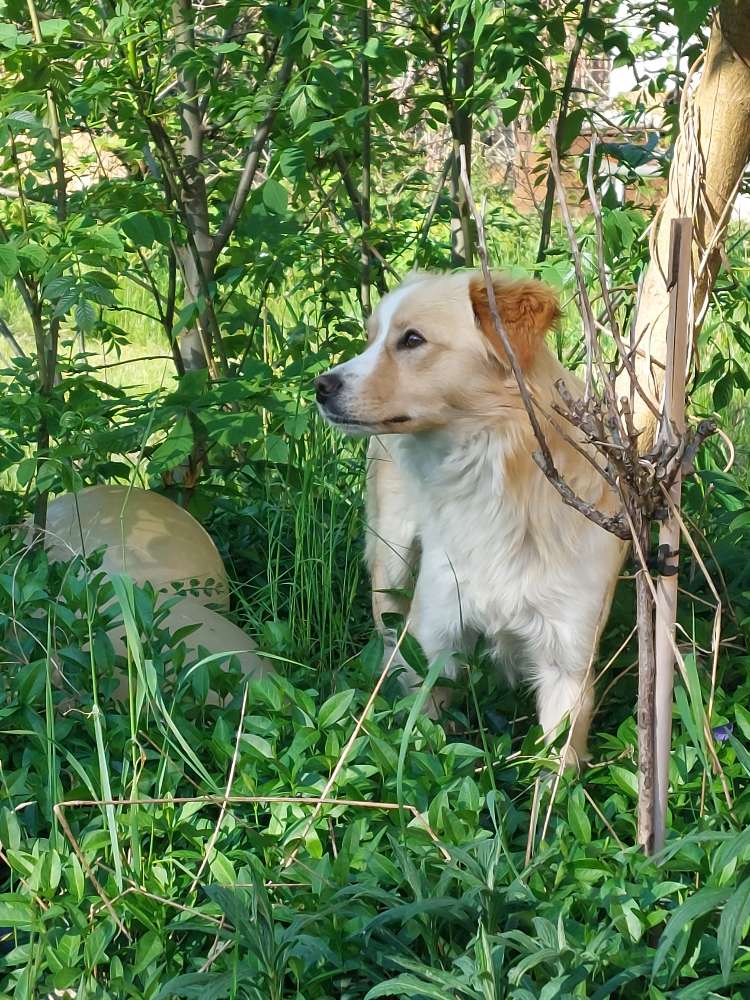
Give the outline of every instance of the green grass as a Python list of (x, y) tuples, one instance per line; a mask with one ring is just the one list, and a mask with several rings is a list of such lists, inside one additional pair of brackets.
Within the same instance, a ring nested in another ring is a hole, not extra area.
[[(453, 736), (422, 717), (406, 726), (411, 704), (390, 681), (374, 707), (329, 796), (363, 804), (323, 808), (274, 800), (318, 796), (343, 752), (379, 669), (379, 644), (370, 640), (360, 562), (355, 455), (333, 451), (327, 432), (315, 428), (305, 440), (305, 458), (321, 460), (301, 484), (280, 483), (234, 510), (216, 512), (214, 523), (231, 545), (239, 619), (258, 629), (264, 648), (277, 656), (278, 679), (251, 685), (245, 702), (241, 680), (204, 666), (185, 679), (172, 643), (150, 620), (148, 596), (121, 591), (112, 595), (129, 625), (134, 697), (125, 705), (112, 702), (103, 634), (109, 593), (82, 588), (80, 571), (67, 574), (5, 544), (2, 573), (15, 575), (16, 602), (6, 604), (4, 650), (26, 654), (3, 678), (0, 837), (7, 871), (0, 909), (10, 951), (0, 960), (2, 995), (44, 997), (55, 988), (73, 988), (79, 997), (227, 996), (308, 1000), (378, 996), (475, 998), (581, 996), (745, 997), (750, 976), (749, 953), (726, 914), (731, 900), (742, 924), (744, 880), (750, 876), (750, 839), (746, 835), (750, 729), (743, 653), (734, 638), (722, 654), (713, 723), (734, 722), (734, 734), (716, 747), (735, 807), (732, 820), (707, 759), (696, 704), (678, 682), (669, 849), (658, 867), (635, 848), (634, 678), (625, 671), (632, 648), (617, 662), (620, 675), (595, 723), (595, 765), (578, 780), (566, 777), (553, 800), (544, 781), (536, 823), (532, 817), (533, 792), (544, 758), (525, 698), (505, 692), (480, 658), (474, 666), (478, 716), (470, 689), (459, 697)], [(60, 696), (49, 684), (47, 663), (54, 643), (55, 657), (81, 700), (64, 714), (50, 709)], [(613, 652), (632, 619), (631, 595), (626, 585), (616, 605), (603, 656)], [(56, 820), (52, 804), (63, 799), (104, 799), (111, 796), (145, 804), (68, 806)], [(682, 615), (702, 645), (709, 621), (687, 600)], [(224, 709), (205, 707), (199, 694), (206, 681), (228, 694)], [(229, 789), (227, 812), (200, 799)], [(684, 579), (698, 599), (704, 592), (688, 562)], [(97, 648), (96, 672), (82, 648), (84, 637)], [(703, 526), (719, 534), (721, 517), (713, 510)]]

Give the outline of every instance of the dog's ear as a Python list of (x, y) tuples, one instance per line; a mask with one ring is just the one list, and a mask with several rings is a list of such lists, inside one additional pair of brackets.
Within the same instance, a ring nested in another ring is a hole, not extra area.
[[(493, 286), (498, 312), (505, 326), (514, 353), (522, 369), (530, 367), (547, 332), (554, 326), (560, 315), (558, 299), (554, 291), (548, 286), (533, 279), (515, 280), (493, 274)], [(469, 294), (476, 321), (502, 363), (508, 363), (493, 321), (484, 276), (480, 273), (472, 278), (469, 285)]]

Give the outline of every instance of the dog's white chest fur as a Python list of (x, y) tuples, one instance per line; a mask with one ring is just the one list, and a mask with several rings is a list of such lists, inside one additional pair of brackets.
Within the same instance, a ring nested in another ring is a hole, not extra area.
[(512, 474), (521, 441), (484, 429), (464, 432), (448, 430), (401, 436), (387, 444), (404, 482), (407, 505), (421, 543), (421, 562), (414, 609), (418, 622), (418, 636), (430, 655), (440, 648), (466, 648), (477, 635), (485, 635), (511, 672), (537, 682), (539, 671), (554, 664), (561, 673), (577, 672), (591, 649), (620, 545), (579, 513), (564, 506), (553, 488), (537, 470), (520, 479)]

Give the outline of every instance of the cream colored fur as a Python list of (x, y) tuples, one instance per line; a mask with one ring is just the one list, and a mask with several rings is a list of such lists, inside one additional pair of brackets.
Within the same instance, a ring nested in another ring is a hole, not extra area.
[[(407, 612), (402, 599), (384, 592), (414, 587), (410, 611), (411, 630), (430, 659), (445, 650), (461, 655), (482, 635), (512, 680), (526, 681), (535, 687), (540, 723), (549, 739), (569, 714), (573, 722), (568, 759), (585, 759), (592, 704), (593, 659), (624, 553), (624, 544), (563, 503), (532, 459), (537, 445), (508, 362), (493, 351), (481, 278), (464, 272), (451, 275), (415, 275), (383, 299), (369, 323), (369, 346), (360, 356), (333, 369), (336, 391), (321, 400), (321, 413), (347, 432), (371, 434), (367, 486), (367, 560), (372, 579), (374, 617), (379, 626), (384, 611)], [(581, 392), (577, 379), (564, 369), (544, 343), (544, 334), (558, 313), (551, 291), (537, 282), (496, 281), (498, 304), (540, 412), (553, 417), (554, 383), (562, 377), (573, 394)], [(578, 494), (612, 512), (618, 504), (597, 472), (542, 415), (542, 424), (559, 471)], [(406, 331), (418, 332), (425, 342), (409, 348), (403, 343)]]

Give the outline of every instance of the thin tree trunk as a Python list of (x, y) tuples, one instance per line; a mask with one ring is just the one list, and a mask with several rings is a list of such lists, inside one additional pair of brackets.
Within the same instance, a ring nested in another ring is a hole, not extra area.
[[(360, 192), (352, 180), (349, 167), (343, 155), (338, 149), (333, 155), (352, 207), (362, 227), (363, 224), (363, 209)], [(387, 265), (369, 240), (365, 240), (366, 246), (369, 251), (371, 283), (374, 283), (381, 297), (387, 293), (388, 289), (385, 274)]]
[[(654, 748), (655, 776), (653, 811), (653, 850), (659, 852), (665, 841), (672, 724), (675, 625), (676, 621), (678, 590), (677, 572), (680, 540), (680, 524), (677, 514), (681, 501), (681, 476), (679, 473), (669, 491), (670, 512), (659, 527), (660, 574), (657, 579), (654, 629), (655, 633)], [(676, 444), (686, 431), (685, 410), (686, 372), (690, 331), (690, 308), (692, 297), (690, 265), (691, 220), (673, 220), (672, 296), (667, 347), (667, 380), (665, 386), (665, 419), (659, 432), (667, 444)]]
[[(689, 79), (685, 87), (683, 119), (671, 166), (667, 196), (658, 215), (652, 236), (651, 259), (645, 274), (638, 308), (630, 340), (636, 352), (635, 369), (638, 380), (651, 399), (659, 403), (663, 386), (669, 297), (668, 268), (671, 220), (681, 216), (693, 218), (693, 256), (695, 333), (697, 334), (721, 260), (726, 222), (750, 157), (750, 0), (724, 0), (716, 13), (698, 85), (691, 96)], [(642, 447), (647, 448), (653, 439), (656, 423), (647, 405), (631, 385), (626, 371), (618, 383), (618, 396), (630, 396), (636, 425), (644, 430)]]
[(12, 352), (11, 357), (26, 357), (26, 354), (8, 324), (0, 317), (0, 332), (9, 345)]
[(451, 185), (454, 214), (452, 221), (452, 261), (454, 266), (473, 266), (475, 251), (473, 223), (461, 177), (460, 149), (464, 147), (467, 176), (471, 179), (473, 123), (471, 107), (471, 96), (474, 82), (475, 60), (473, 44), (474, 18), (470, 14), (466, 19), (457, 42), (457, 54), (451, 123), (452, 139)]
[(430, 205), (421, 227), (417, 241), (417, 249), (415, 255), (415, 263), (426, 242), (431, 227), (438, 209), (445, 184), (453, 163), (453, 151), (452, 149), (446, 158)]
[[(194, 72), (185, 66), (180, 75), (182, 94), (180, 109), (180, 121), (183, 134), (180, 195), (185, 222), (193, 237), (196, 252), (188, 245), (175, 247), (184, 281), (184, 302), (187, 306), (200, 302), (205, 285), (210, 286), (214, 276), (213, 242), (209, 230), (207, 194), (203, 172), (204, 155), (202, 117)], [(204, 307), (178, 341), (184, 369), (190, 371), (206, 367), (211, 349), (211, 334)], [(192, 0), (175, 0), (173, 7), (173, 20), (175, 32), (175, 50), (178, 55), (195, 51), (195, 45)]]
[(362, 129), (362, 166), (360, 192), (362, 237), (361, 260), (360, 299), (363, 316), (368, 317), (372, 310), (371, 294), (372, 272), (372, 256), (369, 249), (369, 232), (371, 224), (371, 138), (370, 89), (369, 64), (364, 52), (370, 38), (370, 19), (369, 0), (363, 0), (360, 14), (361, 82), (361, 102), (366, 111)]
[[(35, 336), (39, 374), (39, 391), (43, 401), (51, 394), (56, 381), (59, 329), (59, 319), (52, 318), (46, 331), (44, 327), (41, 299), (36, 290), (29, 288), (30, 312)], [(59, 222), (64, 222), (67, 216), (67, 185), (61, 132), (57, 107), (53, 91), (48, 87), (46, 94), (49, 127), (52, 139), (55, 174), (56, 214)], [(42, 414), (37, 435), (36, 457), (38, 462), (43, 461), (49, 455), (50, 435), (46, 416)], [(34, 525), (37, 532), (44, 532), (46, 528), (48, 501), (48, 490), (37, 494), (34, 511)], [(33, 36), (37, 45), (43, 45), (43, 37), (34, 0), (27, 0)]]
[[(654, 606), (648, 569), (641, 567), (636, 576), (638, 648), (639, 652), (638, 715), (639, 748), (638, 759), (638, 841), (647, 853), (652, 853), (654, 832), (653, 813), (651, 807), (655, 793), (655, 745), (654, 722), (655, 662), (654, 633)], [(648, 560), (649, 544), (649, 527), (647, 524), (640, 533), (640, 547), (644, 560)]]
[[(554, 141), (558, 160), (562, 159), (560, 146), (562, 134), (568, 113), (571, 94), (577, 66), (585, 35), (585, 22), (588, 16), (591, 0), (584, 0), (575, 39), (571, 50), (561, 96), (560, 109), (554, 136)], [(555, 194), (555, 179), (551, 166), (547, 174), (545, 198), (542, 213), (540, 239), (537, 257), (537, 264), (544, 260), (548, 248), (551, 231), (551, 225)]]
[(251, 142), (247, 149), (245, 161), (236, 190), (219, 230), (213, 242), (214, 255), (215, 259), (226, 244), (233, 232), (252, 186), (259, 166), (261, 156), (267, 144), (282, 99), (290, 81), (295, 63), (293, 56), (288, 56), (281, 67), (275, 82), (274, 91), (267, 113), (258, 126)]
[[(715, 16), (697, 87), (689, 77), (684, 88), (679, 135), (675, 144), (667, 195), (656, 218), (651, 238), (651, 259), (645, 274), (631, 336), (631, 350), (635, 352), (632, 376), (627, 367), (617, 382), (617, 397), (628, 397), (635, 424), (642, 432), (638, 445), (645, 451), (652, 445), (658, 422), (642, 391), (658, 412), (669, 400), (664, 398), (671, 292), (675, 278), (671, 255), (673, 221), (681, 217), (693, 220), (689, 259), (683, 259), (682, 283), (688, 276), (689, 298), (682, 309), (696, 336), (720, 265), (726, 225), (750, 155), (750, 0), (724, 0)], [(677, 588), (661, 586), (658, 632), (654, 641), (654, 607), (644, 569), (637, 576), (639, 648), (639, 841), (649, 853), (661, 844), (668, 778), (673, 614)], [(684, 394), (685, 363), (669, 389)], [(665, 542), (673, 552), (680, 532), (674, 525)], [(660, 673), (657, 694), (655, 641), (659, 653)]]

